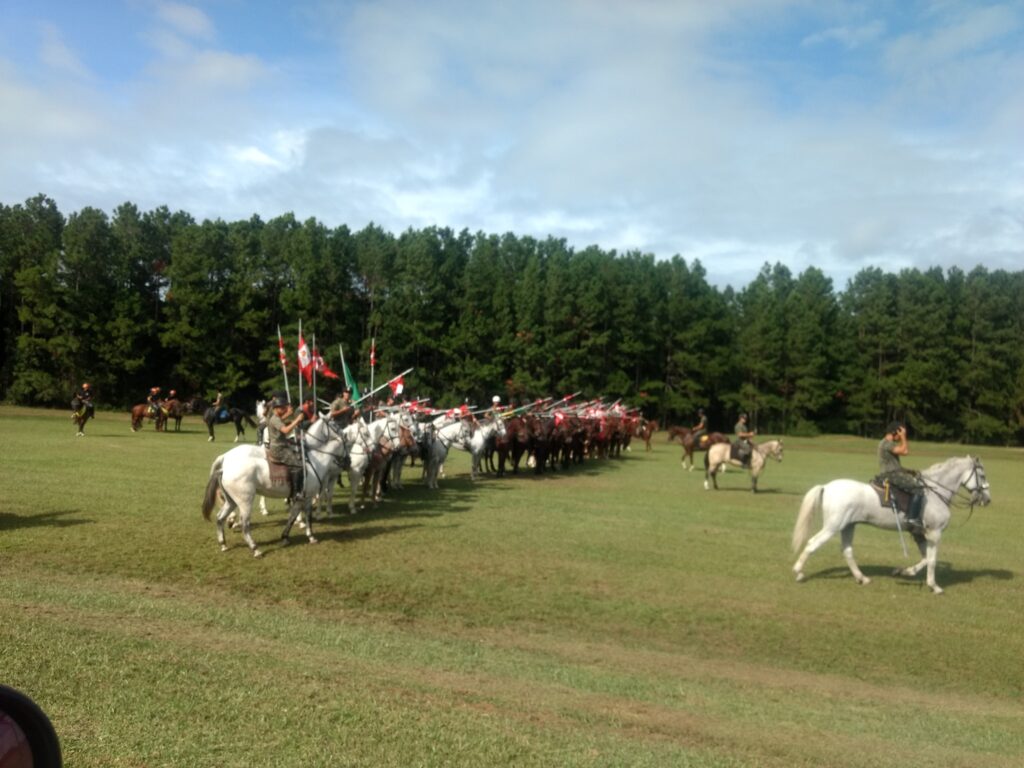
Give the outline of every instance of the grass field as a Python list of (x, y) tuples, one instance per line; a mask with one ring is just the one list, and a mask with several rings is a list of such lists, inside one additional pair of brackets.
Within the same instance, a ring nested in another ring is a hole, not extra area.
[(1020, 628), (1024, 477), (1021, 450), (914, 444), (905, 465), (922, 468), (953, 455), (981, 453), (992, 487), (992, 506), (956, 512), (940, 548), (939, 597), (914, 580), (891, 577), (892, 568), (906, 563), (894, 534), (863, 527), (855, 539), (858, 560), (873, 584), (856, 586), (832, 541), (809, 561), (807, 584), (793, 582), (789, 541), (800, 498), (811, 485), (838, 477), (868, 478), (874, 471), (875, 441), (843, 437), (786, 440), (785, 462), (767, 466), (756, 497), (741, 472), (727, 472), (717, 493), (703, 491), (701, 473), (680, 470), (680, 449), (659, 432), (650, 455), (637, 446), (621, 460), (594, 462), (564, 475), (469, 481), (466, 455), (451, 459), (439, 493), (422, 489), (415, 469), (405, 489), (374, 509), (321, 522), (312, 546), (295, 530), (291, 548), (277, 544), (283, 518), (278, 501), (270, 518), (256, 518), (255, 536), (267, 556), (254, 560), (236, 533), (223, 554), (199, 509), (212, 458), (231, 447), (229, 427), (210, 445), (198, 419), (186, 419), (183, 434), (130, 433), (127, 414), (100, 414), (77, 439), (67, 413), (0, 407), (0, 681), (29, 693), (52, 716), (69, 766), (859, 766), (1019, 766), (1024, 764), (1024, 640)]

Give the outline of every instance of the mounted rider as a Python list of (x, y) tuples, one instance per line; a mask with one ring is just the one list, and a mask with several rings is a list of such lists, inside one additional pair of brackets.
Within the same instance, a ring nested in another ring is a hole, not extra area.
[(319, 418), (319, 414), (317, 412), (312, 394), (306, 395), (302, 404), (301, 409), (307, 421), (311, 424)]
[(146, 401), (149, 406), (149, 414), (154, 417), (159, 413), (161, 405), (161, 389), (158, 385), (150, 388)]
[(93, 416), (94, 407), (93, 398), (93, 391), (89, 382), (84, 382), (74, 393), (71, 404), (73, 410), (72, 419), (79, 418), (88, 414), (89, 418)]
[(347, 427), (354, 421), (357, 411), (351, 400), (351, 390), (346, 388), (331, 402), (328, 417), (330, 419), (342, 427)]
[(734, 452), (735, 458), (740, 460), (744, 467), (750, 467), (750, 460), (753, 450), (753, 444), (751, 440), (756, 435), (756, 431), (749, 428), (748, 423), (748, 415), (745, 413), (740, 413), (738, 420), (734, 427), (734, 431), (736, 438), (734, 445)]
[(701, 407), (697, 409), (698, 423), (691, 428), (691, 438), (695, 447), (702, 448), (701, 442), (701, 438), (706, 436), (708, 432), (708, 423), (704, 408)]
[(304, 483), (304, 470), (302, 458), (297, 444), (290, 439), (292, 434), (306, 417), (301, 409), (290, 422), (286, 420), (295, 413), (285, 394), (278, 392), (271, 402), (273, 412), (268, 421), (269, 446), (267, 450), (269, 462), (288, 466), (292, 501), (302, 498)]
[(917, 472), (902, 468), (900, 457), (910, 454), (906, 427), (896, 419), (889, 424), (883, 437), (878, 446), (879, 474), (875, 481), (884, 488), (886, 484), (901, 490), (910, 495), (909, 507), (906, 513), (906, 521), (912, 530), (920, 530), (922, 526), (921, 517), (925, 500), (924, 487)]

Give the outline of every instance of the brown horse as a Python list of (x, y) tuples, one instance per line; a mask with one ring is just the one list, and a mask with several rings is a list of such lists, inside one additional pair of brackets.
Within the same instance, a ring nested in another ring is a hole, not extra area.
[(719, 443), (728, 443), (729, 439), (723, 433), (713, 432), (701, 436), (698, 446), (693, 438), (691, 429), (683, 426), (669, 427), (669, 443), (678, 437), (683, 447), (683, 454), (681, 460), (682, 468), (692, 471), (693, 467), (693, 454), (695, 450), (705, 451), (712, 445)]
[(636, 436), (642, 440), (645, 444), (645, 452), (652, 452), (651, 440), (653, 435), (659, 428), (659, 423), (655, 420), (640, 420), (637, 425)]
[(144, 419), (154, 419), (156, 431), (163, 431), (166, 423), (167, 413), (162, 407), (158, 407), (156, 413), (152, 411), (149, 403), (141, 403), (132, 407), (131, 412), (131, 430), (135, 432), (142, 428)]

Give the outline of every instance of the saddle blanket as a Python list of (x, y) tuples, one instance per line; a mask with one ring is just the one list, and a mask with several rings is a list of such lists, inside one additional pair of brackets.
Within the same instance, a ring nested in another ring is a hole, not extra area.
[(267, 461), (269, 466), (271, 486), (288, 486), (290, 481), (289, 475), (290, 475), (289, 467), (283, 464), (277, 463), (270, 457), (269, 451), (265, 451)]

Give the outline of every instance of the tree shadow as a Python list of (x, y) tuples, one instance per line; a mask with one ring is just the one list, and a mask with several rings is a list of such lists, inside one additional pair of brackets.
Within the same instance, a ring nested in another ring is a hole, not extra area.
[(75, 509), (68, 509), (30, 515), (17, 515), (10, 513), (0, 513), (0, 531), (47, 526), (56, 527), (67, 527), (75, 525), (87, 524), (94, 521), (87, 519), (60, 519), (67, 516), (81, 514), (81, 510)]

